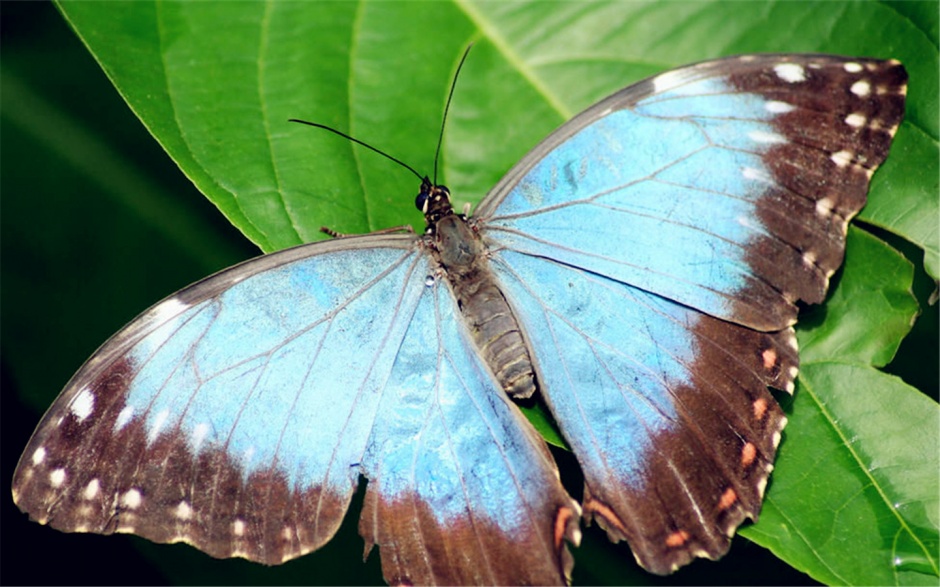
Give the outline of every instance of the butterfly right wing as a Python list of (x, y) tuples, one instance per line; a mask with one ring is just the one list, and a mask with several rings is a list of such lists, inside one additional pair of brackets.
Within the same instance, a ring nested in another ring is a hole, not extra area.
[(237, 556), (274, 565), (318, 548), (336, 533), (356, 487), (362, 457), (375, 417), (381, 390), (375, 381), (395, 358), (385, 342), (401, 335), (417, 298), (405, 299), (409, 290), (421, 292), (426, 272), (415, 273), (422, 256), (415, 254), (413, 235), (356, 237), (295, 248), (248, 261), (186, 288), (145, 312), (101, 347), (78, 372), (46, 414), (26, 448), (13, 478), (14, 501), (35, 520), (63, 531), (137, 534), (157, 542), (187, 542), (216, 557)]

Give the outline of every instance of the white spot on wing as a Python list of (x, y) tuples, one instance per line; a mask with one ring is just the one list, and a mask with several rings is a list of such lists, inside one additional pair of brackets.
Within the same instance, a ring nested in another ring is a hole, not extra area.
[(175, 511), (176, 517), (181, 520), (189, 520), (192, 515), (192, 509), (190, 505), (184, 500), (179, 503)]
[(748, 167), (744, 167), (741, 172), (744, 178), (750, 180), (759, 181), (765, 183), (773, 184), (774, 183), (771, 177), (765, 172), (759, 169)]
[(852, 113), (847, 116), (844, 120), (846, 124), (855, 128), (859, 128), (863, 126), (866, 122), (866, 118), (863, 114), (857, 113)]
[(798, 342), (796, 336), (792, 333), (790, 333), (790, 335), (787, 340), (787, 343), (789, 347), (795, 351), (799, 350), (798, 349)]
[(236, 519), (232, 525), (232, 530), (234, 535), (239, 537), (244, 535), (245, 531), (245, 522), (240, 519)]
[(669, 71), (655, 77), (652, 81), (655, 92), (663, 92), (674, 88), (685, 82), (686, 78), (686, 74), (680, 71)]
[(120, 431), (131, 419), (134, 413), (134, 408), (130, 405), (126, 405), (119, 413), (116, 419), (115, 424), (115, 432)]
[(64, 468), (59, 468), (50, 472), (49, 479), (51, 485), (55, 488), (62, 486), (65, 481), (67, 477), (66, 472)]
[(764, 106), (765, 110), (771, 113), (776, 114), (785, 114), (791, 112), (796, 108), (792, 105), (781, 101), (768, 101)]
[(207, 423), (199, 423), (194, 428), (192, 436), (192, 440), (194, 451), (198, 451), (208, 434), (210, 428)]
[(134, 488), (129, 490), (122, 496), (121, 501), (124, 506), (129, 509), (135, 509), (139, 507), (142, 501), (142, 495), (138, 489)]
[(161, 429), (166, 422), (169, 416), (169, 409), (164, 409), (156, 415), (148, 433), (148, 443), (153, 443), (159, 435)]
[(803, 253), (802, 258), (804, 263), (807, 267), (811, 267), (815, 265), (816, 259), (816, 254), (811, 251), (807, 251)]
[(44, 447), (38, 447), (34, 452), (31, 458), (33, 466), (36, 466), (40, 464), (44, 461), (46, 455), (46, 451)]
[(862, 97), (869, 95), (871, 91), (871, 87), (869, 82), (863, 80), (854, 83), (851, 87), (850, 91), (857, 96)]
[(95, 399), (93, 394), (89, 388), (86, 386), (80, 390), (71, 403), (69, 407), (70, 411), (80, 423), (86, 419), (92, 414), (94, 407)]
[(791, 83), (801, 82), (806, 80), (806, 76), (805, 71), (801, 65), (793, 63), (782, 63), (774, 66), (774, 71), (779, 78), (786, 82)]
[(174, 318), (187, 309), (189, 305), (182, 302), (177, 297), (172, 297), (159, 304), (150, 311), (144, 319), (152, 324), (162, 324)]
[(816, 211), (819, 216), (823, 217), (827, 217), (832, 214), (833, 208), (833, 203), (831, 199), (827, 197), (823, 197), (816, 202)]
[(842, 150), (831, 155), (830, 160), (834, 163), (839, 167), (845, 167), (853, 162), (854, 154), (846, 150)]
[(779, 144), (786, 143), (788, 139), (776, 133), (756, 130), (748, 133), (748, 137), (754, 141), (759, 143), (774, 144)]
[(761, 499), (763, 498), (768, 478), (764, 477), (758, 480), (757, 488), (758, 494)]
[(854, 62), (848, 62), (843, 65), (845, 71), (851, 73), (858, 73), (863, 70), (862, 66), (858, 63)]
[(754, 230), (759, 230), (762, 228), (757, 224), (750, 218), (746, 216), (738, 216), (735, 221), (740, 225), (746, 228)]
[(86, 486), (83, 492), (83, 497), (87, 500), (91, 500), (95, 498), (98, 494), (100, 489), (100, 481), (96, 478), (90, 481)]

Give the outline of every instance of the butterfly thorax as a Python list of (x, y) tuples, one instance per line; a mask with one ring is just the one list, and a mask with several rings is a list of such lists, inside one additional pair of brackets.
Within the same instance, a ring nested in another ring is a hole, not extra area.
[(532, 363), (521, 333), (518, 321), (490, 269), (485, 247), (479, 234), (471, 228), (466, 218), (453, 212), (447, 188), (443, 186), (433, 186), (426, 179), (416, 202), (428, 221), (427, 235), (432, 253), (447, 279), (474, 342), (503, 389), (513, 398), (528, 398), (534, 393), (536, 386)]

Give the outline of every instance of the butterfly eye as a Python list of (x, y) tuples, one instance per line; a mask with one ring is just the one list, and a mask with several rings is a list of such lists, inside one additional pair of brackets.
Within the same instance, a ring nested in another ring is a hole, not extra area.
[(418, 210), (422, 212), (422, 214), (426, 213), (429, 199), (430, 193), (423, 188), (416, 197), (415, 201), (415, 205)]

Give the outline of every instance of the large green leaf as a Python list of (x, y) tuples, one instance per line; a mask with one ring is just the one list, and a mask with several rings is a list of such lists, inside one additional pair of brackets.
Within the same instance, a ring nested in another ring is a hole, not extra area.
[[(430, 174), (445, 98), (457, 59), (469, 41), (477, 43), (461, 77), (448, 122), (439, 174), (461, 201), (475, 202), (524, 153), (561, 122), (603, 96), (641, 78), (684, 63), (736, 53), (810, 51), (899, 58), (912, 75), (908, 113), (886, 166), (875, 176), (864, 220), (921, 247), (927, 273), (938, 276), (937, 217), (938, 72), (936, 3), (676, 3), (507, 4), (465, 2), (62, 3), (60, 10), (130, 107), (184, 173), (235, 226), (266, 252), (318, 238), (321, 225), (349, 233), (422, 221), (411, 203), (418, 183), (408, 172), (333, 135), (286, 123), (288, 118), (307, 118), (345, 130)], [(890, 247), (862, 231), (852, 231), (845, 271), (838, 275), (831, 301), (805, 317), (810, 328), (800, 332), (804, 369), (761, 522), (743, 532), (798, 569), (825, 582), (937, 583), (936, 471), (935, 402), (873, 369), (891, 361), (918, 310), (910, 293), (912, 266)], [(40, 96), (56, 96), (79, 82), (23, 81), (37, 70), (70, 79), (58, 57), (20, 65), (4, 53), (4, 143), (18, 137), (38, 154), (16, 148), (25, 168), (36, 157), (78, 169), (91, 194), (80, 196), (75, 179), (57, 185), (55, 173), (32, 174), (28, 190), (58, 204), (37, 215), (23, 200), (23, 227), (3, 214), (5, 261), (14, 247), (33, 263), (13, 273), (4, 266), (5, 309), (11, 298), (36, 310), (4, 314), (4, 357), (13, 362), (13, 376), (36, 406), (47, 406), (68, 373), (48, 384), (49, 353), (81, 332), (92, 346), (138, 310), (234, 255), (228, 245), (206, 245), (202, 234), (220, 231), (184, 212), (197, 194), (175, 185), (178, 196), (147, 184), (156, 177), (137, 175), (133, 142), (103, 149), (82, 127), (95, 108), (82, 109), (79, 98), (46, 104)], [(237, 561), (213, 561), (187, 547), (148, 547), (166, 575), (182, 582), (363, 582), (379, 580), (373, 556), (364, 576), (356, 559), (355, 515), (334, 545), (277, 570)], [(62, 282), (35, 288), (35, 259), (62, 258), (61, 248), (38, 257), (25, 228), (55, 218), (56, 231), (78, 233), (65, 248), (83, 277), (63, 293)], [(636, 570), (628, 548), (606, 546), (592, 531), (577, 555), (576, 582), (649, 582), (654, 578)], [(165, 281), (137, 307), (124, 300), (141, 280), (158, 282), (171, 261), (142, 262), (157, 237), (204, 269)], [(698, 563), (671, 578), (678, 582), (721, 583), (748, 570), (749, 556), (736, 556), (740, 542), (723, 564)], [(906, 413), (922, 416), (907, 438), (895, 429)], [(17, 173), (4, 149), (4, 200)], [(117, 208), (131, 211), (131, 218), (94, 225)], [(112, 237), (93, 251), (80, 245), (92, 234)], [(103, 320), (110, 299), (131, 307)], [(80, 357), (51, 364), (52, 372), (76, 368)], [(37, 317), (59, 308), (48, 326), (36, 327)], [(99, 294), (80, 304), (69, 304), (88, 288)], [(760, 582), (766, 566), (753, 565), (751, 582)], [(61, 332), (73, 313), (86, 322)], [(41, 350), (44, 363), (20, 368)], [(902, 560), (894, 575), (885, 558)], [(110, 197), (104, 205), (94, 203), (98, 191)], [(936, 373), (936, 354), (927, 358)]]

